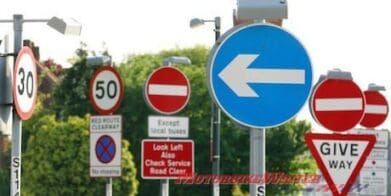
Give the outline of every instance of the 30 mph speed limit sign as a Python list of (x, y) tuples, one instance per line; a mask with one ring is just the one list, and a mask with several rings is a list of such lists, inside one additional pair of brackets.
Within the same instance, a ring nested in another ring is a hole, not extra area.
[(34, 110), (37, 96), (38, 85), (37, 78), (36, 61), (34, 55), (32, 51), (29, 47), (23, 47), (20, 51), (17, 57), (15, 64), (13, 79), (13, 97), (16, 110), (18, 114), (22, 120), (27, 120), (31, 117)]
[(91, 101), (94, 108), (99, 114), (103, 115), (107, 115), (111, 114), (116, 111), (119, 107), (123, 97), (123, 86), (121, 78), (117, 71), (113, 67), (107, 66), (103, 66), (96, 70), (92, 77), (90, 81), (89, 92), (89, 96)]

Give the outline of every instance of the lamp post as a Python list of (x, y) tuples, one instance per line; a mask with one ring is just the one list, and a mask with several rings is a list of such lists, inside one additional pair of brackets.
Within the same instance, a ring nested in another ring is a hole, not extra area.
[[(211, 116), (211, 128), (210, 143), (211, 149), (210, 151), (212, 163), (212, 174), (215, 175), (219, 175), (220, 173), (220, 130), (221, 112), (220, 108), (212, 101), (211, 110), (212, 115)], [(206, 20), (198, 18), (195, 18), (190, 21), (190, 27), (193, 28), (203, 25), (208, 22), (213, 22), (215, 26), (214, 30), (215, 34), (215, 43), (220, 38), (221, 22), (221, 18), (216, 16), (214, 20)], [(216, 196), (220, 195), (220, 189), (218, 181), (217, 182), (213, 181), (213, 195)]]
[[(52, 17), (51, 19), (24, 19), (22, 14), (14, 14), (13, 19), (7, 20), (0, 20), (0, 23), (12, 23), (14, 30), (14, 52), (13, 54), (16, 58), (22, 46), (22, 38), (23, 24), (27, 22), (46, 22), (49, 26), (62, 33), (66, 35), (79, 35), (81, 32), (81, 25), (74, 20), (65, 21), (56, 17)], [(11, 164), (11, 180), (10, 195), (20, 195), (21, 173), (21, 150), (22, 122), (20, 118), (14, 109), (12, 119), (12, 141)], [(12, 109), (12, 93), (7, 92), (2, 100), (8, 100), (8, 101), (1, 103), (1, 108)], [(11, 78), (0, 78), (2, 84), (9, 84), (12, 86), (11, 82), (7, 81)], [(0, 71), (7, 71), (6, 66), (0, 66), (5, 69)], [(8, 89), (13, 89), (11, 88), (5, 88)]]
[[(178, 64), (187, 65), (191, 64), (191, 60), (187, 57), (181, 56), (172, 56), (165, 58), (162, 62), (162, 66), (171, 66), (174, 64)], [(163, 196), (169, 196), (169, 179), (162, 179), (160, 182), (161, 192), (160, 190), (160, 195)], [(169, 140), (169, 138), (165, 138), (168, 140)]]

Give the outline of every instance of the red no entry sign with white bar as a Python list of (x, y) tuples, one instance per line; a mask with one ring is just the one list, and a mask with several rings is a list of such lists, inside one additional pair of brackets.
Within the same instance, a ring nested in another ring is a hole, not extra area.
[(190, 95), (190, 86), (189, 81), (185, 75), (179, 69), (172, 67), (162, 67), (153, 71), (150, 75), (146, 82), (144, 92), (146, 101), (151, 108), (156, 111), (163, 114), (173, 114), (178, 112), (183, 109), (186, 105), (189, 99)]
[(315, 88), (311, 97), (311, 112), (316, 121), (326, 128), (333, 131), (340, 132), (346, 131), (355, 127), (361, 120), (363, 116), (365, 105), (364, 96), (360, 88), (352, 80), (340, 79), (326, 79), (318, 84)]
[(389, 110), (388, 104), (387, 101), (383, 95), (377, 91), (366, 91), (364, 92), (365, 98), (365, 109), (364, 116), (360, 124), (365, 127), (370, 128), (374, 128), (380, 125), (384, 122), (387, 117)]

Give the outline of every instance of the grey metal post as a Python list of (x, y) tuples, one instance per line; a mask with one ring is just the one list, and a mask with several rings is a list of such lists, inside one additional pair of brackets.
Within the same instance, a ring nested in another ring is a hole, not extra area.
[(169, 179), (162, 179), (161, 181), (160, 179), (160, 184), (161, 190), (160, 195), (163, 196), (169, 196)]
[(112, 178), (110, 177), (111, 178), (107, 178), (106, 181), (106, 196), (112, 196)]
[[(250, 175), (264, 175), (266, 170), (265, 169), (265, 148), (266, 150), (265, 141), (265, 129), (255, 129), (251, 128), (250, 131)], [(250, 195), (253, 196), (261, 196), (266, 195), (266, 188), (264, 183), (260, 183), (262, 184), (250, 184)]]
[[(21, 149), (22, 127), (22, 122), (15, 109), (13, 111), (13, 118), (12, 137), (12, 141), (11, 164), (11, 187), (10, 196), (16, 196), (20, 195), (21, 173)], [(14, 54), (17, 55), (22, 47), (22, 41), (23, 19), (23, 15), (13, 15), (14, 35)], [(13, 61), (15, 62), (16, 57)]]
[[(211, 133), (212, 138), (211, 139), (213, 144), (212, 159), (213, 160), (212, 167), (212, 174), (216, 176), (220, 174), (220, 133), (221, 115), (221, 111), (219, 107), (212, 101), (211, 111), (212, 113), (211, 117), (212, 127), (211, 125), (212, 131), (211, 129), (212, 135)], [(220, 37), (221, 23), (221, 18), (219, 17), (215, 17), (214, 23), (215, 23), (215, 39), (216, 43), (217, 41)], [(220, 189), (219, 182), (217, 182), (219, 181), (213, 182), (213, 196), (219, 196), (220, 194)]]
[[(106, 196), (112, 196), (112, 178), (110, 177), (106, 179)], [(111, 67), (113, 67), (113, 63), (111, 59), (110, 66)]]

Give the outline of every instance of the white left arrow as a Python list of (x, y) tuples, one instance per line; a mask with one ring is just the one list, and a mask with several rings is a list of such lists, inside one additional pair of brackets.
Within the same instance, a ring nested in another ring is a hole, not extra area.
[(305, 84), (305, 70), (297, 69), (258, 69), (248, 68), (253, 61), (260, 55), (257, 54), (238, 54), (218, 75), (231, 89), (237, 96), (242, 97), (259, 97), (259, 95), (247, 84), (252, 83), (260, 83), (283, 84)]

